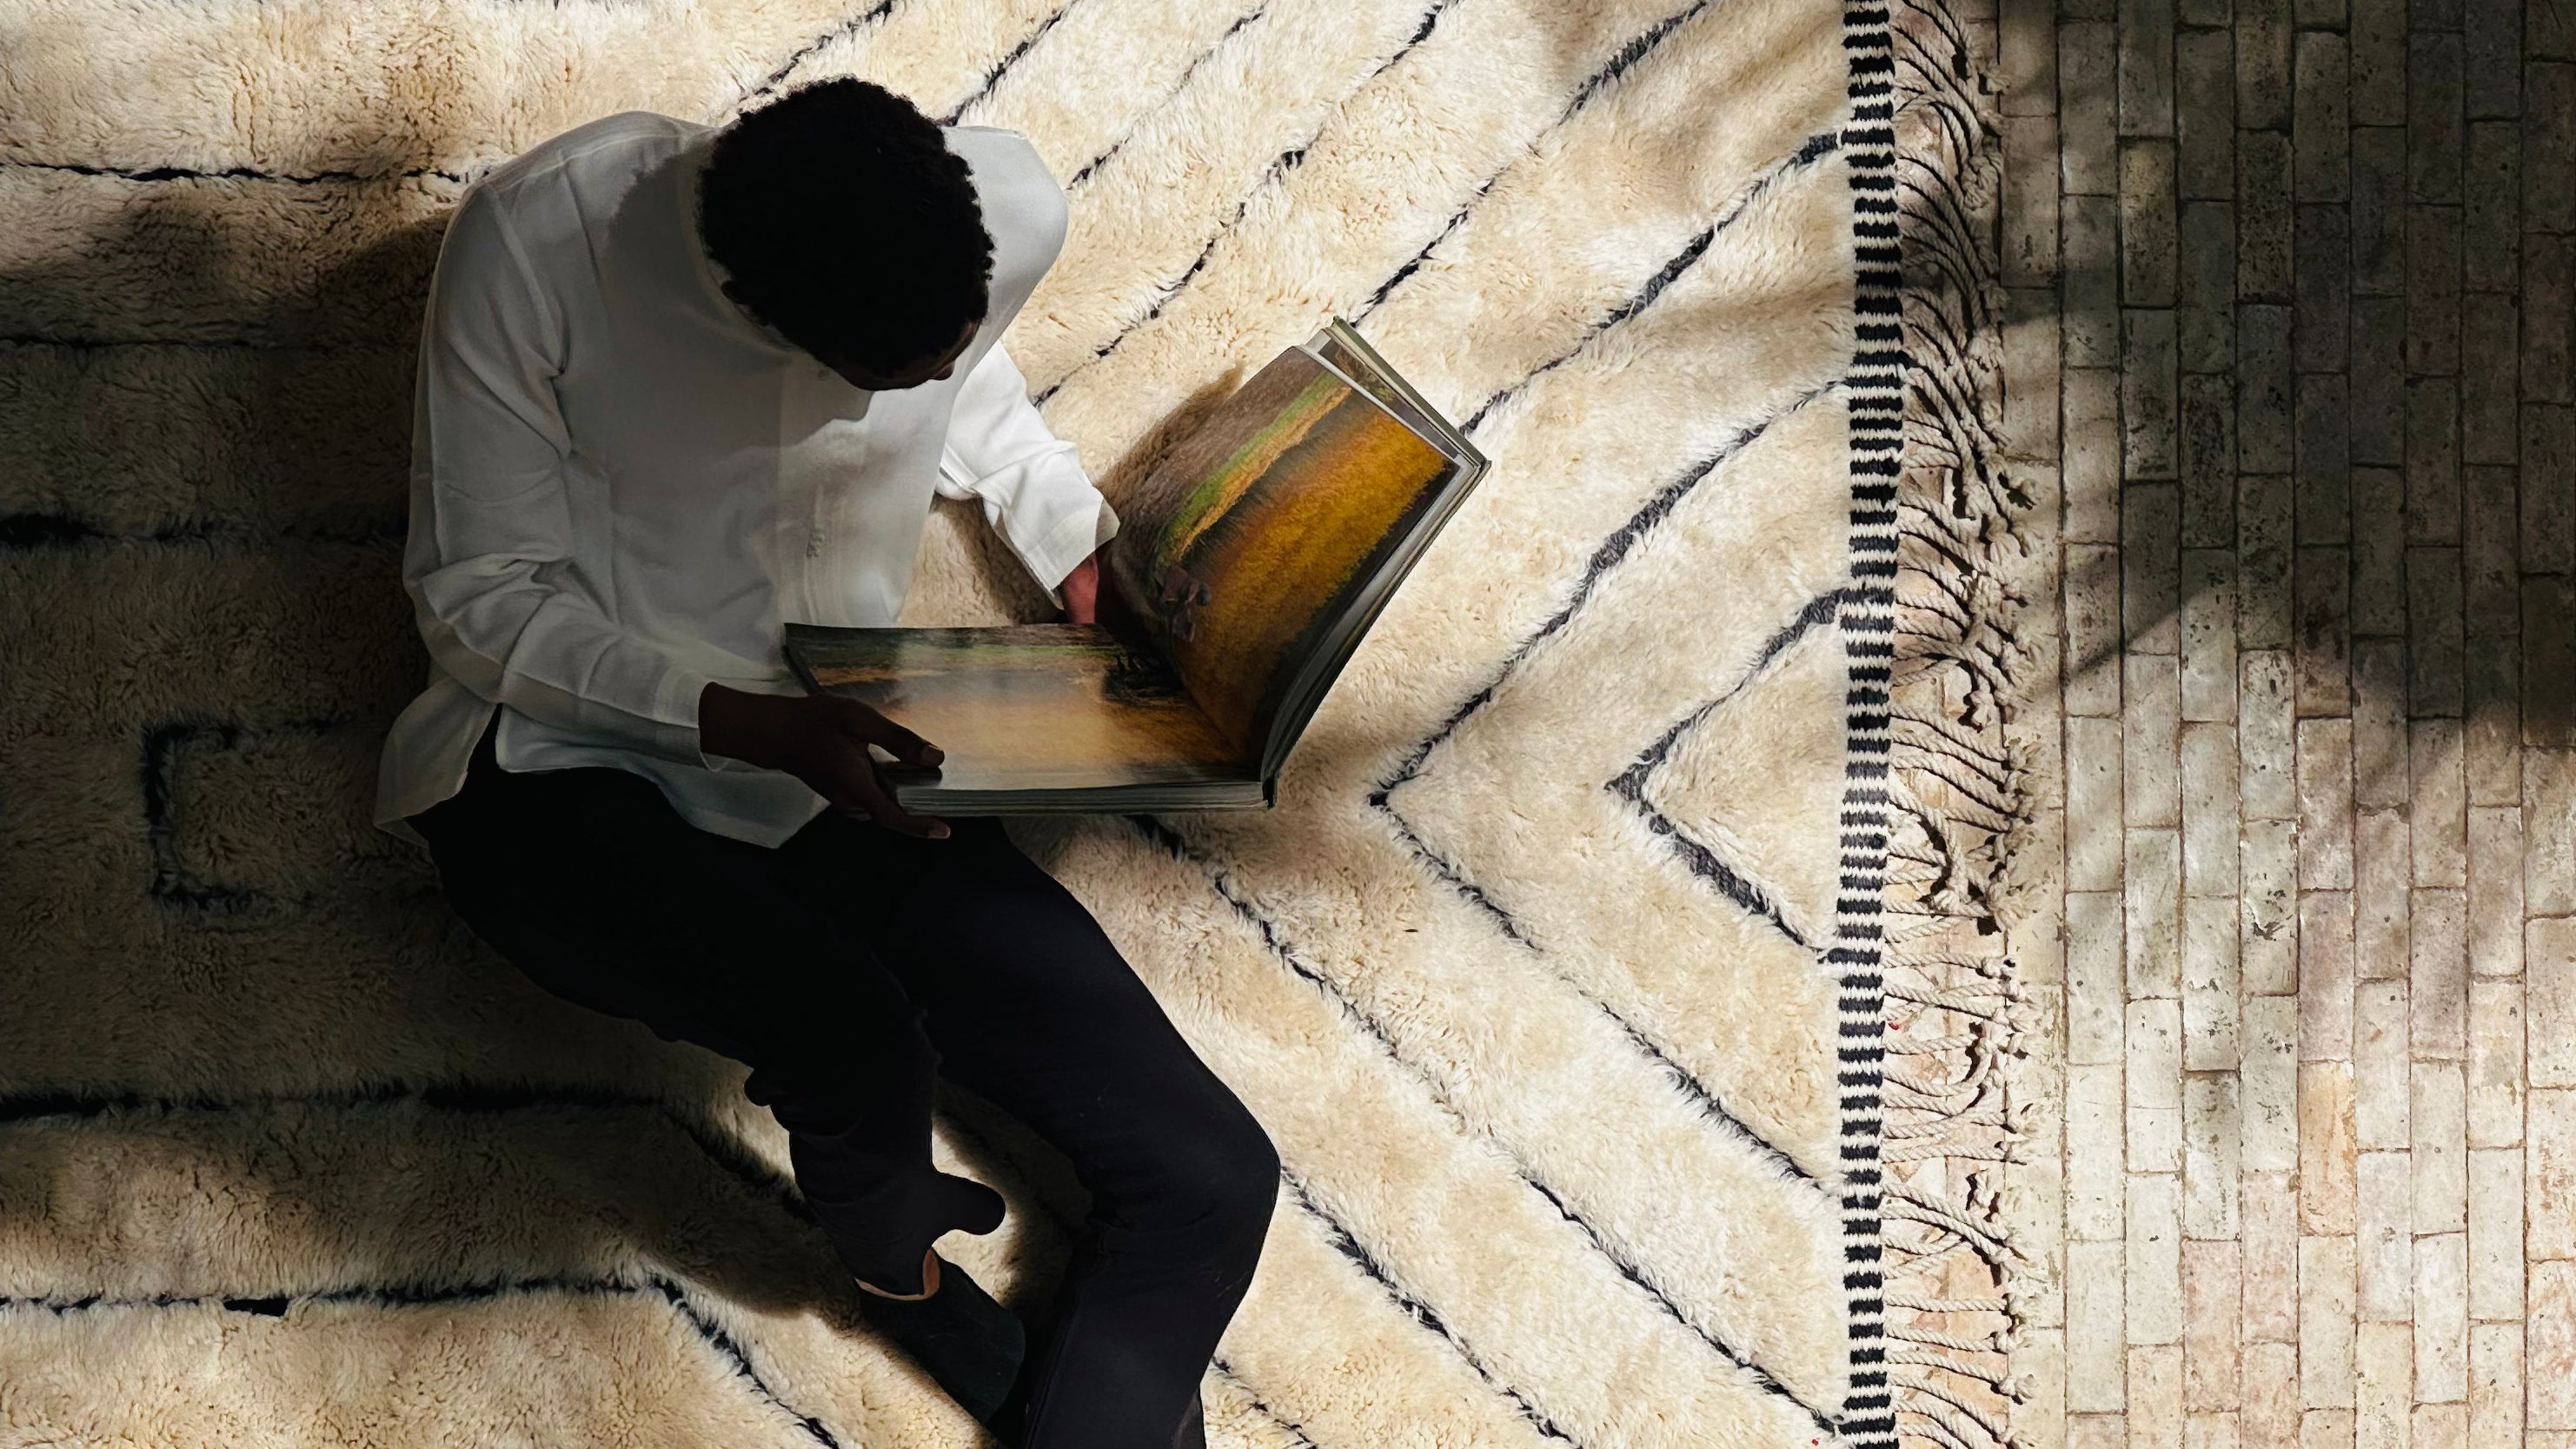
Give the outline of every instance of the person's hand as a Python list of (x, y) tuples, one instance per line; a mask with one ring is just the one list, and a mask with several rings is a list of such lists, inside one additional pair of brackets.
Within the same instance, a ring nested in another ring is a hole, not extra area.
[(1084, 557), (1059, 583), (1058, 588), (1063, 598), (1066, 621), (1079, 624), (1095, 622), (1099, 580), (1099, 553), (1095, 550), (1094, 554)]
[(702, 751), (793, 774), (839, 809), (917, 838), (947, 838), (950, 827), (934, 817), (914, 815), (898, 805), (866, 746), (874, 742), (904, 762), (935, 768), (945, 756), (936, 747), (863, 702), (838, 695), (759, 695), (711, 682), (701, 691), (698, 732)]
[(1135, 618), (1115, 582), (1101, 562), (1106, 544), (1076, 565), (1059, 583), (1058, 588), (1064, 600), (1064, 623), (1100, 623), (1116, 629), (1136, 624)]

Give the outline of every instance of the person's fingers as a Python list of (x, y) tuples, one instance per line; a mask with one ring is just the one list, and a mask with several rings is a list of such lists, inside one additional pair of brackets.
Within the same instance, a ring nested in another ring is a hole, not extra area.
[(862, 747), (845, 741), (837, 745), (826, 745), (821, 754), (799, 764), (796, 772), (834, 808), (867, 819), (886, 805), (883, 790)]
[(904, 834), (922, 838), (945, 838), (949, 832), (947, 824), (932, 817), (916, 815), (900, 806), (878, 776), (877, 765), (857, 740), (845, 740), (829, 761), (828, 775), (841, 787), (841, 793), (823, 792), (837, 807)]
[(888, 718), (865, 703), (842, 696), (821, 696), (833, 724), (845, 734), (879, 745), (906, 763), (935, 767), (944, 759), (943, 753), (920, 735)]

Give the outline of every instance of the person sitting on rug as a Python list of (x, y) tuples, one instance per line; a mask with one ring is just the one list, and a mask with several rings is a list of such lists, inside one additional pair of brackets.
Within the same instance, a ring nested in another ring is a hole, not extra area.
[[(1261, 1124), (1189, 1046), (1089, 911), (986, 816), (939, 822), (896, 805), (869, 750), (935, 767), (939, 750), (860, 702), (802, 693), (781, 655), (781, 619), (876, 627), (896, 621), (934, 496), (980, 499), (985, 518), (1070, 621), (1122, 607), (1096, 556), (1118, 522), (1067, 443), (1049, 434), (1000, 338), (1063, 243), (1064, 191), (1023, 135), (935, 121), (883, 86), (842, 78), (797, 88), (719, 128), (637, 111), (582, 124), (502, 164), (465, 189), (441, 246), (420, 340), (404, 583), (432, 662), (427, 687), (393, 722), (382, 752), (377, 824), (429, 851), (456, 914), (543, 990), (748, 1064), (744, 1093), (786, 1127), (794, 1182), (878, 1325), (987, 1426), (1027, 1449), (1161, 1449), (1205, 1443), (1199, 1381), (1254, 1272), (1278, 1190), (1279, 1159)], [(1024, 1326), (933, 1246), (945, 1232), (990, 1233), (1006, 1212), (991, 1186), (935, 1170), (929, 1153), (934, 1071), (1010, 1111), (1068, 1157), (1093, 1198), (1046, 1324)]]

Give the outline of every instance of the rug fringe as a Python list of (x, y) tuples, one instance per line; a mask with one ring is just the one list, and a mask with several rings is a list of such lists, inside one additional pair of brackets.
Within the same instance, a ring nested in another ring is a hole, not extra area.
[(1887, 1052), (1908, 1068), (1887, 1074), (1883, 1132), (1887, 1365), (1900, 1442), (1929, 1449), (2008, 1449), (2022, 1385), (2008, 1371), (2031, 1275), (2001, 1210), (2002, 1178), (2027, 1140), (2014, 1070), (2025, 1054), (2026, 1008), (2006, 943), (2023, 910), (2008, 867), (2030, 819), (2027, 772), (2005, 723), (2022, 701), (2031, 661), (2012, 631), (2022, 606), (2006, 562), (2026, 549), (2019, 522), (2031, 503), (2004, 468), (1998, 413), (2001, 307), (1995, 225), (2001, 146), (1978, 37), (1940, 0), (1899, 0), (1892, 8), (1906, 374), (1889, 764), (1897, 823), (1887, 889)]

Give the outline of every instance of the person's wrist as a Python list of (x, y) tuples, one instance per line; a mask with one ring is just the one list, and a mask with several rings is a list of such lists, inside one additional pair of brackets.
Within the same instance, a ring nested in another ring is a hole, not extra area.
[(743, 703), (752, 696), (712, 680), (700, 689), (698, 729), (701, 752), (745, 760)]

